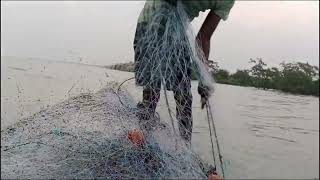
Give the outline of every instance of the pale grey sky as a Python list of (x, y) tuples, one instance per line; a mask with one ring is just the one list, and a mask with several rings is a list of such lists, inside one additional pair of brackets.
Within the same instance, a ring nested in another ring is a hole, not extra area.
[[(97, 1), (93, 2), (75, 1), (36, 1), (32, 2), (14, 1), (1, 1), (1, 56), (11, 56), (34, 57), (56, 60), (77, 61), (81, 57), (85, 63), (106, 65), (133, 60), (133, 50), (132, 45), (137, 19), (140, 12), (144, 5), (144, 1)], [(236, 1), (228, 20), (221, 22), (211, 41), (211, 50), (210, 59), (217, 60), (222, 67), (232, 71), (247, 67), (249, 58), (262, 57), (269, 65), (275, 65), (283, 61), (307, 61), (315, 65), (319, 65), (319, 2), (315, 1)], [(193, 23), (196, 31), (207, 13), (201, 13), (199, 18), (195, 19)]]

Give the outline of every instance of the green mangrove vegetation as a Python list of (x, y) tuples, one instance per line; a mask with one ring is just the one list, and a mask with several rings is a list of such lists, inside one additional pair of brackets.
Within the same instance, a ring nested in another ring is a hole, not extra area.
[[(241, 86), (247, 86), (265, 89), (273, 89), (296, 94), (310, 95), (319, 96), (319, 67), (311, 65), (307, 63), (297, 62), (284, 62), (280, 63), (278, 67), (270, 67), (260, 58), (255, 59), (250, 59), (249, 64), (250, 62), (251, 67), (247, 69), (239, 69), (233, 73), (219, 67), (218, 63), (213, 61), (209, 61), (208, 65), (211, 73), (217, 83), (234, 85)], [(125, 63), (109, 66), (107, 68), (119, 70), (124, 71), (134, 72), (134, 62)], [(197, 79), (197, 72), (193, 71), (192, 75), (192, 79), (195, 80)]]

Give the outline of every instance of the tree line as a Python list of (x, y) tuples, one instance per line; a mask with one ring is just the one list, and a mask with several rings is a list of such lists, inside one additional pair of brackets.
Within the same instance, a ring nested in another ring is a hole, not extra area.
[[(235, 73), (231, 73), (226, 70), (219, 67), (217, 62), (209, 61), (209, 65), (210, 71), (212, 75), (217, 83), (228, 84), (242, 86), (247, 86), (265, 89), (274, 89), (292, 93), (299, 94), (319, 96), (319, 67), (311, 65), (307, 63), (298, 62), (288, 63), (284, 62), (280, 63), (279, 68), (275, 67), (268, 67), (266, 63), (260, 58), (255, 59), (250, 59), (251, 68), (247, 69), (240, 70), (238, 69)], [(192, 78), (196, 79), (196, 74), (194, 71)]]
[[(260, 57), (255, 59), (250, 59), (249, 63), (251, 64), (251, 67), (248, 69), (237, 70), (235, 73), (231, 73), (228, 71), (219, 67), (218, 63), (210, 60), (208, 62), (208, 66), (211, 73), (213, 77), (217, 83), (234, 85), (241, 86), (247, 86), (265, 89), (274, 89), (296, 94), (300, 94), (309, 95), (319, 96), (319, 67), (311, 65), (307, 63), (297, 62), (283, 62), (277, 67), (269, 67)], [(132, 62), (106, 66), (107, 68), (119, 70), (124, 71), (134, 72), (134, 63)], [(198, 72), (193, 71), (192, 75), (192, 79), (196, 81)]]

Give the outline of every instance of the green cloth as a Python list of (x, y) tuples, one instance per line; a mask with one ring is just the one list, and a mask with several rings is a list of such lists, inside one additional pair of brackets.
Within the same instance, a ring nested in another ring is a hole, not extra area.
[[(211, 10), (222, 19), (225, 20), (227, 19), (230, 11), (234, 4), (235, 0), (183, 0), (185, 1), (181, 1), (185, 8), (186, 12), (191, 20), (195, 17), (197, 17), (198, 16), (200, 11), (205, 11), (209, 9)], [(162, 0), (147, 0), (143, 9), (139, 17), (138, 22), (148, 22), (150, 19), (152, 12), (154, 11), (164, 3), (167, 3)]]

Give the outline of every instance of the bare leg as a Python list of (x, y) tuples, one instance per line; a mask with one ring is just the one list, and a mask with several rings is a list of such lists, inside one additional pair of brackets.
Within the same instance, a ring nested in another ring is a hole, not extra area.
[(156, 82), (158, 83), (153, 83), (150, 85), (144, 87), (143, 90), (143, 98), (142, 103), (139, 103), (138, 106), (140, 109), (144, 111), (145, 112), (141, 112), (140, 119), (147, 120), (153, 117), (154, 116), (156, 107), (160, 97), (161, 83), (162, 82)]
[(177, 118), (179, 123), (179, 130), (182, 137), (189, 142), (191, 141), (192, 129), (193, 122), (192, 117), (192, 99), (191, 86), (190, 82), (188, 83), (187, 83), (181, 87), (174, 91), (174, 96), (176, 103)]

